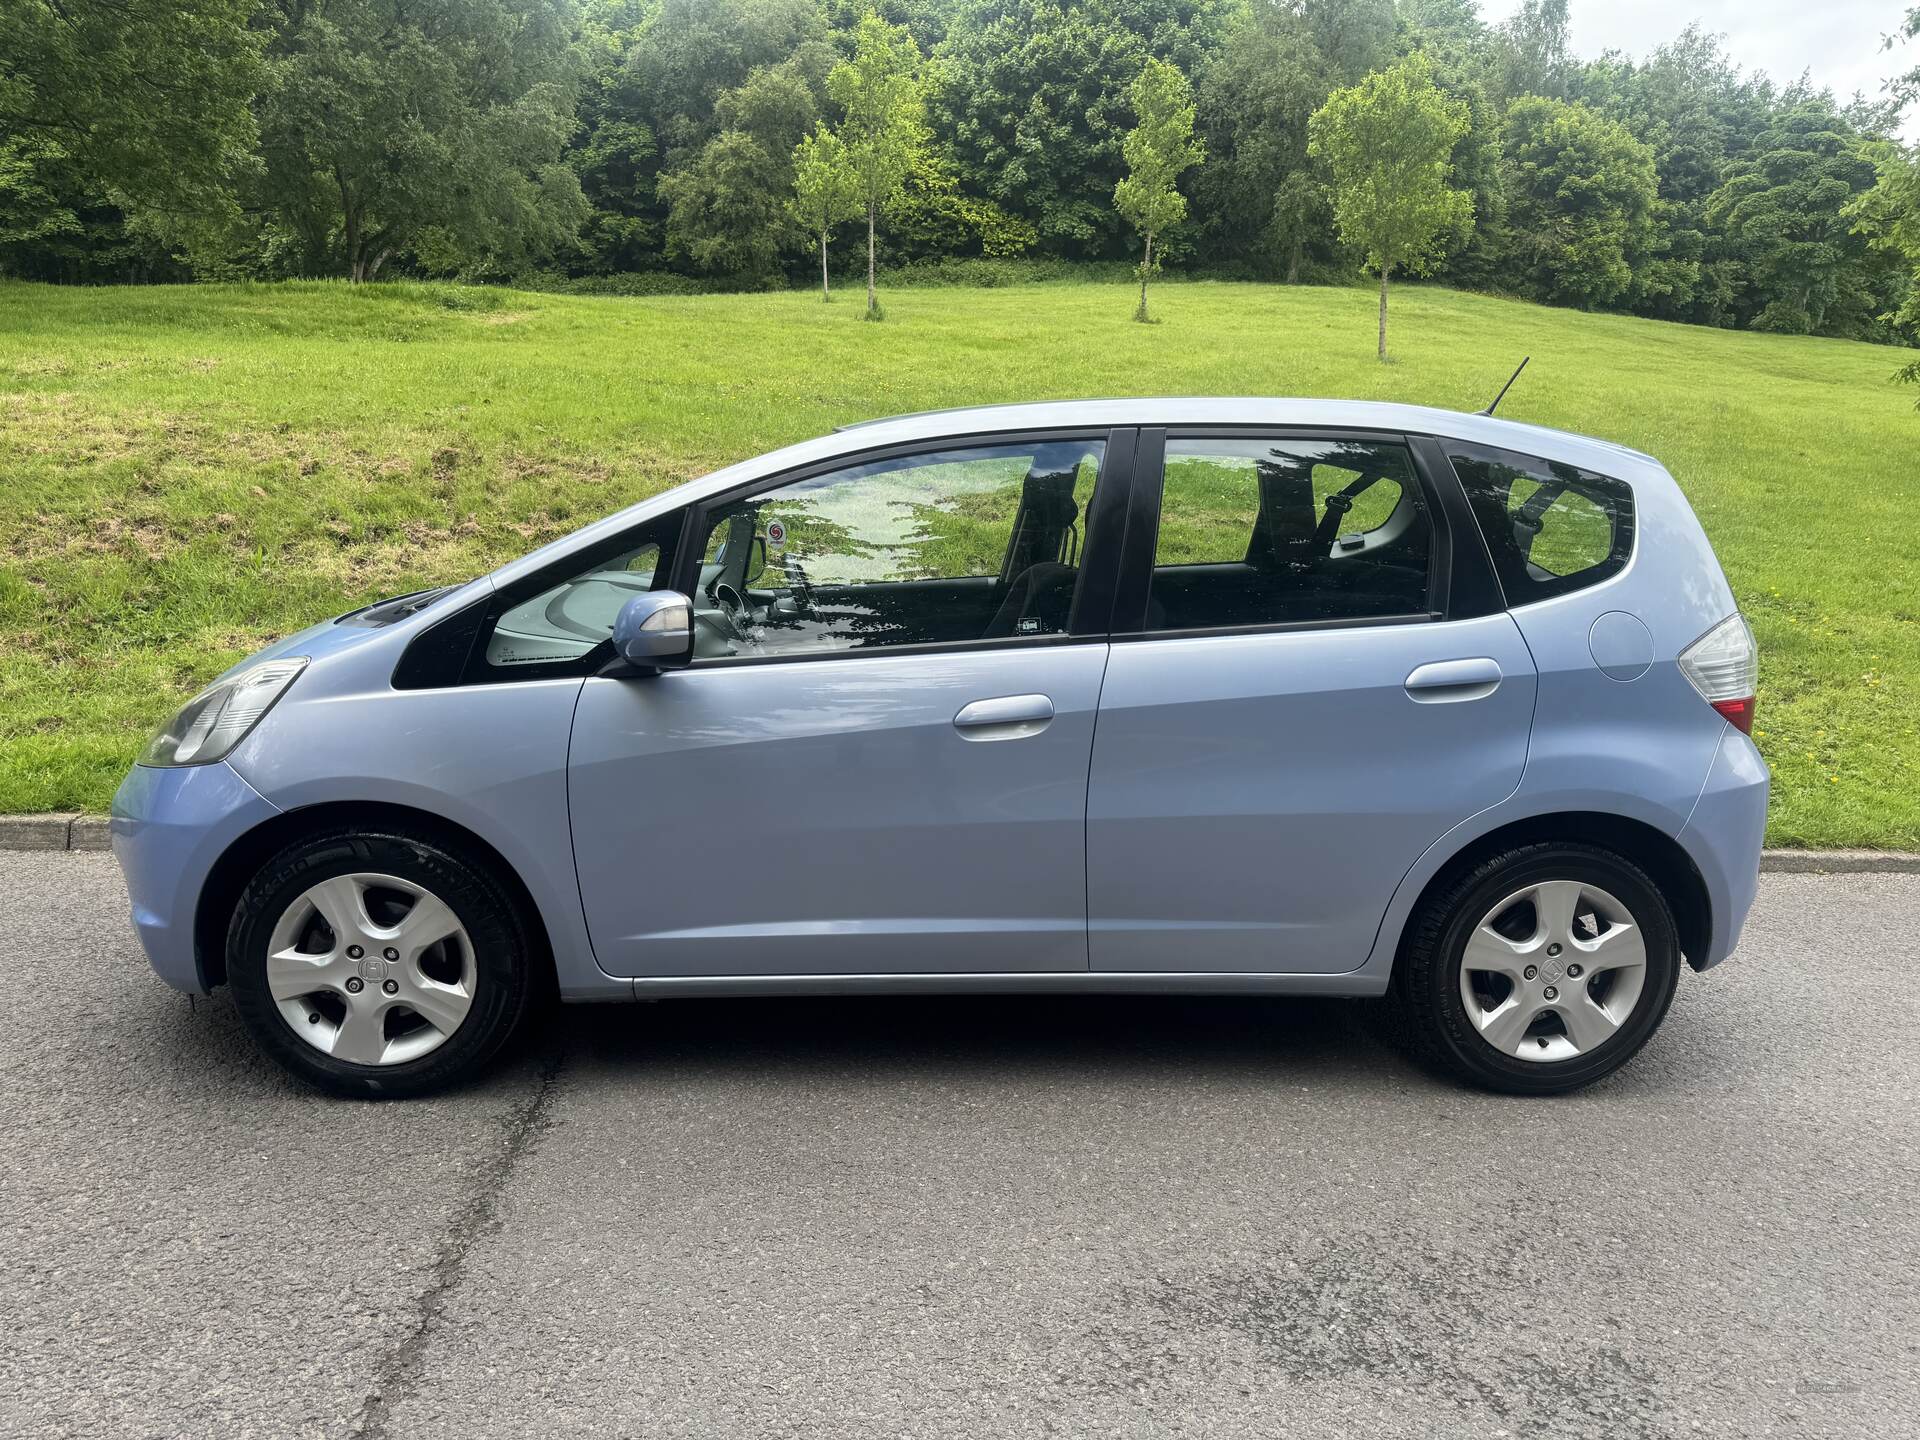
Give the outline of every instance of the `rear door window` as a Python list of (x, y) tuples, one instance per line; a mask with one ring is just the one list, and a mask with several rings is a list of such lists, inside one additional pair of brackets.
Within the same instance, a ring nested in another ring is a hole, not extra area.
[(1167, 441), (1160, 513), (1147, 613), (1149, 631), (1178, 631), (1411, 616), (1428, 611), (1433, 530), (1406, 446), (1391, 442), (1277, 438), (1175, 438)]
[(1632, 552), (1635, 520), (1631, 487), (1619, 480), (1573, 466), (1451, 441), (1449, 455), (1485, 539), (1509, 606), (1529, 603), (1595, 585), (1622, 570)]

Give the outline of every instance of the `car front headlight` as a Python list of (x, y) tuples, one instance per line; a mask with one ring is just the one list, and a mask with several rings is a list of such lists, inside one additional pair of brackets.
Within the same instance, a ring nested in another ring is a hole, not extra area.
[(309, 663), (305, 656), (264, 661), (215, 682), (186, 703), (145, 749), (137, 763), (149, 766), (180, 766), (215, 762), (226, 756), (247, 734)]

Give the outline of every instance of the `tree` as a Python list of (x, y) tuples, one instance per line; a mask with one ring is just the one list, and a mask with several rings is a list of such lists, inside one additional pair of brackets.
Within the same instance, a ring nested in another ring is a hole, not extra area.
[(1267, 225), (1261, 235), (1272, 252), (1284, 258), (1284, 281), (1289, 285), (1301, 283), (1303, 266), (1310, 247), (1325, 233), (1330, 216), (1325, 183), (1308, 170), (1300, 169), (1287, 172), (1274, 189)]
[(921, 55), (907, 29), (889, 24), (870, 11), (856, 27), (853, 57), (837, 65), (828, 78), (828, 91), (844, 113), (839, 135), (857, 199), (867, 218), (867, 320), (882, 319), (875, 289), (875, 241), (878, 215), (897, 200), (925, 138), (924, 102), (919, 73)]
[(1478, 46), (1484, 39), (1488, 28), (1479, 13), (1478, 0), (1401, 0), (1395, 9), (1411, 29), (1419, 33), (1422, 40), (1430, 42), (1436, 38), (1448, 41), (1461, 41)]
[[(738, 277), (743, 263), (764, 272), (792, 229), (785, 211), (792, 147), (811, 129), (825, 99), (824, 79), (836, 60), (819, 0), (590, 0), (607, 18), (607, 40), (594, 45), (594, 23), (588, 25), (589, 54), (598, 55), (589, 74), (574, 160), (595, 211), (587, 235), (614, 262), (598, 268), (638, 268), (658, 264), (662, 253), (688, 268)], [(768, 154), (751, 156), (737, 138), (709, 152), (729, 130), (753, 137)]]
[[(1855, 227), (1877, 249), (1898, 261), (1908, 271), (1906, 290), (1900, 307), (1889, 317), (1910, 342), (1920, 342), (1920, 148), (1906, 149), (1884, 142), (1877, 153), (1878, 182), (1873, 190), (1855, 199), (1847, 212)], [(1894, 378), (1905, 383), (1920, 385), (1920, 359), (1900, 369)], [(1920, 411), (1920, 399), (1916, 399), (1915, 408)]]
[(189, 6), (174, 0), (7, 0), (0, 8), (0, 243), (38, 241), (82, 230), (81, 212), (106, 202), (153, 233), (172, 237), (232, 215), (231, 176), (255, 136), (249, 103), (260, 75), (259, 38), (247, 27), (254, 0), (201, 0)]
[[(1886, 3), (1888, 68), (1904, 72), (1880, 100), (1843, 103), (1803, 81), (1783, 86), (1733, 63), (1717, 38), (1694, 26), (1648, 55), (1575, 58), (1563, 0), (1053, 0), (0, 0), (0, 273), (73, 283), (314, 274), (460, 273), (501, 280), (538, 264), (591, 276), (666, 267), (750, 286), (806, 271), (842, 224), (816, 176), (799, 184), (803, 140), (830, 133), (850, 174), (856, 137), (826, 82), (837, 66), (854, 87), (879, 35), (901, 69), (913, 154), (867, 174), (900, 176), (857, 204), (869, 217), (868, 268), (964, 256), (1120, 260), (1162, 267), (1190, 258), (1230, 275), (1326, 280), (1354, 261), (1356, 194), (1337, 223), (1330, 148), (1313, 149), (1310, 120), (1333, 95), (1416, 51), (1429, 61), (1433, 88), (1468, 114), (1442, 189), (1469, 193), (1472, 207), (1424, 245), (1425, 273), (1447, 284), (1702, 323), (1911, 341), (1913, 280), (1876, 167), (1904, 104), (1920, 103), (1920, 0)], [(1147, 244), (1120, 209), (1133, 86), (1151, 58), (1191, 78), (1200, 163), (1177, 177), (1187, 215)], [(1397, 258), (1380, 277), (1382, 291), (1417, 262)], [(1643, 205), (1648, 149), (1658, 193)]]
[(935, 130), (954, 156), (959, 183), (1032, 227), (1043, 252), (1075, 259), (1117, 258), (1130, 252), (1131, 240), (1112, 203), (1113, 188), (1123, 173), (1129, 87), (1150, 54), (1195, 77), (1247, 0), (960, 0), (944, 40), (934, 55), (929, 100)]
[(654, 0), (633, 39), (626, 61), (629, 85), (623, 96), (629, 114), (655, 132), (661, 169), (676, 169), (719, 131), (717, 108), (721, 96), (744, 85), (756, 70), (779, 65), (826, 44), (827, 28), (818, 0)]
[[(127, 211), (116, 205), (82, 164), (58, 148), (26, 140), (12, 146), (0, 145), (0, 273), (59, 283), (158, 283), (191, 280), (194, 274), (178, 253), (178, 242), (193, 242), (192, 227), (156, 226), (149, 214), (130, 221)], [(226, 232), (225, 204), (217, 201), (206, 226), (214, 235)]]
[(508, 269), (571, 244), (587, 211), (575, 173), (562, 162), (562, 148), (574, 128), (573, 7), (571, 0), (445, 0), (423, 7), (406, 0), (278, 0), (269, 57), (274, 84), (260, 106), (264, 181), (258, 199), (299, 249), (298, 269), (341, 271), (357, 282), (373, 279), (394, 254), (432, 239), (442, 266), (483, 261)]
[(1469, 126), (1452, 153), (1453, 185), (1471, 195), (1471, 220), (1443, 241), (1447, 254), (1430, 272), (1447, 283), (1471, 290), (1496, 291), (1507, 288), (1501, 244), (1507, 233), (1507, 198), (1502, 164), (1503, 114), (1493, 97), (1498, 87), (1491, 41), (1483, 41), (1471, 26), (1457, 26), (1434, 37), (1426, 52), (1432, 60), (1435, 85), (1442, 93), (1464, 105)]
[(1802, 94), (1773, 114), (1749, 155), (1733, 164), (1705, 208), (1708, 220), (1725, 233), (1743, 269), (1744, 292), (1736, 301), (1736, 318), (1753, 328), (1786, 333), (1866, 334), (1881, 306), (1872, 297), (1886, 286), (1886, 257), (1874, 254), (1847, 216), (1853, 198), (1872, 189), (1877, 179), (1872, 150), (1825, 98)]
[(1325, 57), (1337, 81), (1350, 84), (1387, 65), (1392, 53), (1396, 24), (1394, 0), (1293, 0), (1290, 7), (1300, 15), (1319, 53)]
[[(1920, 101), (1920, 64), (1915, 68), (1890, 82), (1889, 88), (1895, 100), (1903, 105)], [(1892, 49), (1904, 39), (1920, 39), (1920, 4), (1908, 9), (1903, 21), (1897, 23), (1895, 34), (1886, 37), (1885, 48)]]
[(948, 258), (978, 255), (991, 258), (1020, 256), (1033, 248), (1038, 236), (1031, 225), (991, 201), (963, 190), (950, 149), (930, 140), (917, 154), (900, 195), (889, 212), (888, 251), (903, 259)]
[(1329, 263), (1335, 256), (1324, 184), (1307, 152), (1309, 118), (1339, 81), (1295, 8), (1278, 0), (1258, 0), (1245, 21), (1233, 29), (1196, 81), (1198, 127), (1207, 154), (1191, 183), (1201, 253), (1211, 262), (1241, 265), (1297, 283), (1308, 266)]
[(1741, 268), (1730, 252), (1723, 232), (1705, 218), (1706, 204), (1725, 176), (1732, 147), (1764, 125), (1767, 101), (1754, 81), (1743, 77), (1717, 37), (1692, 24), (1640, 64), (1613, 55), (1588, 66), (1580, 78), (1575, 99), (1624, 126), (1652, 149), (1659, 193), (1650, 217), (1652, 235), (1646, 254), (1633, 258), (1633, 281), (1622, 300), (1637, 311), (1663, 318), (1713, 324), (1730, 322)]
[(720, 132), (703, 146), (688, 163), (659, 177), (659, 195), (668, 205), (666, 236), (668, 257), (690, 260), (699, 270), (758, 283), (776, 275), (779, 255), (793, 237), (793, 153), (817, 121), (816, 89), (823, 89), (826, 70), (819, 52), (810, 47), (782, 64), (755, 69), (742, 85), (721, 95), (715, 111)]
[(1531, 95), (1562, 97), (1565, 93), (1567, 75), (1571, 68), (1569, 0), (1521, 0), (1518, 10), (1498, 29), (1502, 45), (1503, 94), (1508, 97)]
[(706, 144), (692, 163), (659, 178), (659, 194), (669, 204), (665, 233), (667, 257), (690, 262), (698, 270), (752, 284), (766, 281), (776, 269), (780, 243), (791, 221), (784, 199), (792, 180), (786, 155), (775, 155), (746, 133), (728, 129)]
[(1360, 251), (1380, 277), (1378, 356), (1387, 360), (1388, 279), (1396, 268), (1420, 274), (1437, 256), (1444, 240), (1465, 233), (1472, 224), (1472, 196), (1450, 185), (1453, 148), (1470, 126), (1465, 104), (1444, 96), (1432, 82), (1430, 62), (1417, 52), (1354, 86), (1334, 92), (1310, 121), (1310, 152), (1326, 161), (1333, 175), (1335, 223), (1343, 239)]
[(800, 141), (793, 154), (794, 190), (792, 209), (796, 218), (818, 237), (823, 303), (831, 300), (828, 260), (828, 237), (834, 226), (859, 214), (858, 182), (848, 166), (844, 149), (838, 137), (823, 124)]
[(1118, 210), (1143, 238), (1144, 246), (1140, 268), (1140, 298), (1134, 319), (1148, 322), (1147, 285), (1156, 262), (1154, 239), (1186, 216), (1187, 203), (1176, 187), (1180, 174), (1202, 160), (1205, 151), (1194, 136), (1195, 108), (1190, 84), (1177, 68), (1163, 61), (1149, 59), (1131, 88), (1131, 98), (1138, 122), (1123, 144), (1129, 174), (1117, 184), (1113, 197)]
[(1653, 152), (1620, 125), (1579, 104), (1527, 95), (1508, 106), (1506, 125), (1506, 191), (1510, 232), (1506, 270), (1508, 279), (1542, 301), (1586, 307), (1614, 302), (1626, 294), (1634, 282), (1634, 262), (1647, 254), (1652, 242), (1652, 215), (1657, 193)]
[(1093, 8), (1064, 9), (1056, 0), (1012, 0), (1005, 4), (973, 4), (961, 13), (971, 24), (951, 31), (937, 58), (933, 103), (938, 128), (952, 139), (963, 181), (1032, 225), (1047, 252), (1083, 259), (1116, 253), (1122, 234), (1110, 200), (1121, 171), (1126, 88), (1145, 61), (1145, 49), (1138, 37)]
[(655, 185), (658, 154), (656, 135), (639, 103), (630, 63), (647, 10), (647, 0), (585, 0), (579, 47), (581, 74), (576, 133), (564, 157), (577, 176), (590, 210), (579, 239), (584, 269), (601, 273), (637, 270), (650, 263), (660, 244)]

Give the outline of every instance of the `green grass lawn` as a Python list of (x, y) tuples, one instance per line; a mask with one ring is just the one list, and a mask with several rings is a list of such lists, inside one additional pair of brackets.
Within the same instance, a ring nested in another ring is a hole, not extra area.
[(102, 809), (146, 734), (191, 689), (268, 639), (379, 595), (470, 575), (664, 486), (855, 418), (980, 402), (1121, 394), (1294, 394), (1483, 406), (1524, 353), (1535, 358), (1502, 414), (1626, 442), (1662, 458), (1692, 497), (1763, 645), (1760, 739), (1775, 776), (1772, 840), (1782, 844), (1920, 846), (1920, 576), (1911, 557), (1920, 498), (1920, 415), (1887, 378), (1908, 353), (1844, 342), (1719, 332), (1408, 287), (1394, 298), (1394, 366), (1373, 360), (1373, 297), (1366, 291), (1200, 283), (1159, 286), (1154, 327), (1133, 324), (1126, 286), (895, 290), (884, 325), (862, 324), (859, 304), (791, 294), (612, 300), (411, 285), (70, 289), (0, 284), (0, 810)]

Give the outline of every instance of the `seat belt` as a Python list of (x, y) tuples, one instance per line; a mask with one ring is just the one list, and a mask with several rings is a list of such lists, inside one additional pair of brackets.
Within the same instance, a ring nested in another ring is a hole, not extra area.
[(1514, 540), (1524, 559), (1530, 560), (1531, 546), (1544, 526), (1543, 515), (1569, 486), (1567, 481), (1548, 481), (1540, 485), (1524, 503), (1513, 519)]
[(1324, 553), (1336, 538), (1343, 518), (1353, 509), (1355, 498), (1384, 476), (1382, 472), (1364, 473), (1340, 491), (1328, 497), (1325, 510), (1313, 534), (1311, 543), (1316, 552)]

